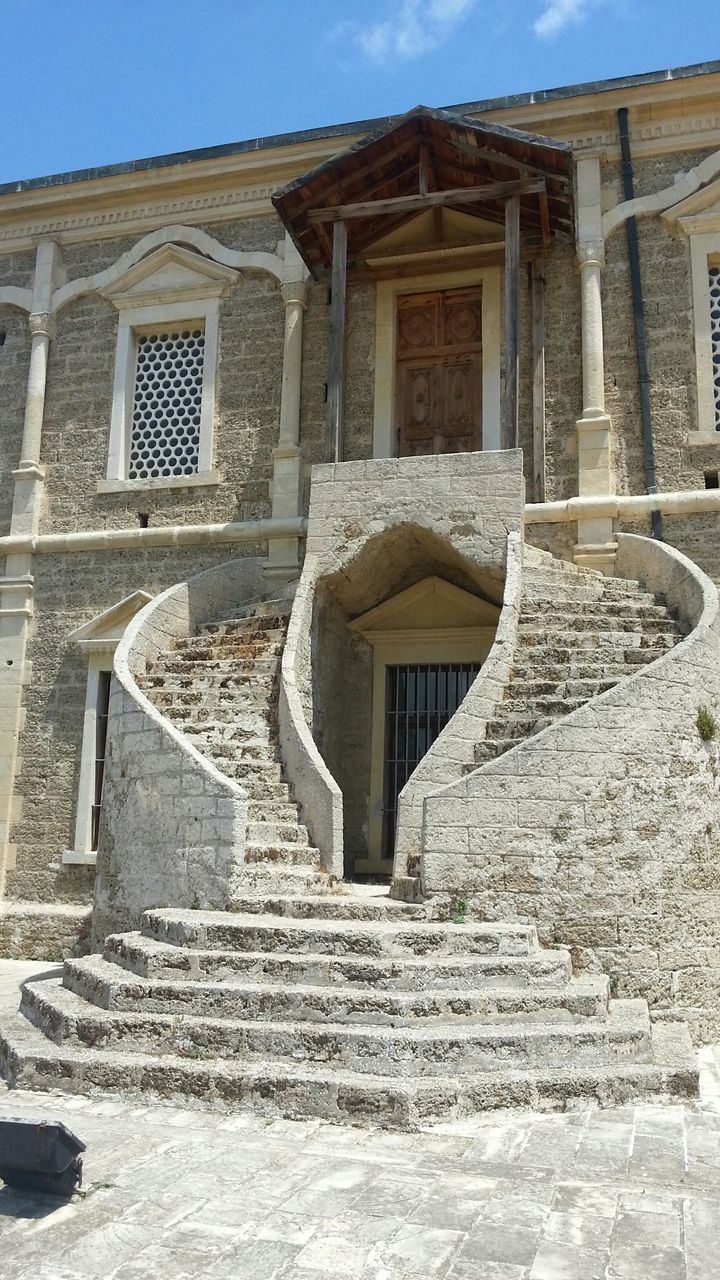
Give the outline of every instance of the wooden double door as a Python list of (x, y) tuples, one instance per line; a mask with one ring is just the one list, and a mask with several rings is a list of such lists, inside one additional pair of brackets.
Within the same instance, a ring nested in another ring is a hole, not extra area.
[(395, 424), (398, 456), (408, 456), (480, 450), (482, 446), (482, 304), (481, 289), (477, 287), (399, 296), (397, 304)]

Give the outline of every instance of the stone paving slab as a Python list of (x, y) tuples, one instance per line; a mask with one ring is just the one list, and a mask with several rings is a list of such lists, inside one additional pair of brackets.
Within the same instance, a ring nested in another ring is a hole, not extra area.
[[(0, 1280), (269, 1280), (713, 1280), (720, 1275), (720, 1048), (701, 1050), (702, 1094), (700, 1104), (641, 1106), (604, 1111), (585, 1109), (564, 1114), (495, 1113), (413, 1134), (262, 1118), (248, 1113), (137, 1105), (136, 1101), (32, 1093), (0, 1087), (0, 1114), (63, 1120), (87, 1143), (84, 1192), (66, 1205), (0, 1188)], [(0, 988), (7, 988), (45, 967), (1, 963)]]

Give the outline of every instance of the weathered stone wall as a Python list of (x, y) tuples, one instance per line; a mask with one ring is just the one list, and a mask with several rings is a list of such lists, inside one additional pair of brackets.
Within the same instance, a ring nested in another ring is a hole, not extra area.
[(572, 946), (577, 967), (609, 971), (617, 994), (646, 996), (657, 1013), (680, 1009), (693, 1025), (698, 1038), (716, 1037), (720, 1024), (720, 767), (717, 742), (703, 743), (695, 723), (700, 703), (720, 714), (720, 608), (715, 586), (684, 557), (656, 542), (620, 535), (618, 575), (638, 579), (695, 626), (689, 636), (665, 656), (464, 779), (425, 799), (423, 883), (430, 893), (463, 893), (482, 918), (535, 921), (543, 940)]
[[(548, 256), (545, 272), (546, 460), (546, 500), (561, 500), (576, 495), (578, 490), (576, 422), (582, 411), (582, 386), (580, 284), (574, 244), (554, 244)], [(533, 501), (532, 489), (528, 485), (528, 500)]]
[[(68, 644), (68, 633), (139, 588), (156, 594), (204, 568), (228, 560), (228, 547), (219, 546), (211, 548), (187, 548), (45, 555), (35, 557), (35, 615), (28, 653), (33, 675), (26, 693), (26, 719), (19, 745), (21, 765), (17, 789), (23, 809), (11, 835), (17, 847), (17, 865), (8, 878), (8, 895), (15, 899), (68, 902), (87, 902), (92, 892), (93, 870), (60, 864), (63, 850), (73, 847), (88, 662), (77, 646)], [(262, 548), (243, 544), (236, 549), (237, 556), (258, 556)]]
[[(651, 406), (658, 488), (664, 490), (703, 488), (703, 470), (718, 463), (714, 450), (689, 449), (685, 442), (686, 431), (697, 429), (694, 340), (689, 241), (680, 230), (669, 228), (658, 215), (637, 219), (641, 273), (644, 296)], [(618, 478), (618, 492), (637, 493), (645, 492), (638, 379), (627, 245), (625, 226), (620, 226), (606, 242), (606, 267), (602, 277), (607, 407), (614, 427), (614, 460)], [(639, 197), (670, 186), (676, 174), (691, 169), (712, 152), (708, 151), (679, 152), (634, 162), (635, 190)], [(603, 164), (603, 197), (608, 206), (623, 198), (619, 163)]]
[[(218, 378), (216, 390), (215, 458), (223, 479), (219, 486), (98, 495), (97, 482), (106, 476), (117, 329), (117, 310), (95, 293), (73, 301), (57, 314), (57, 339), (51, 344), (43, 442), (43, 461), (47, 461), (47, 513), (41, 532), (133, 526), (141, 513), (149, 515), (151, 524), (199, 523), (252, 518), (270, 515), (269, 483), (272, 477), (272, 449), (277, 439), (282, 369), (284, 313), (278, 282), (264, 272), (244, 271), (221, 306)], [(122, 240), (76, 250), (69, 265), (70, 278), (104, 269), (135, 242)], [(240, 248), (276, 248), (279, 224), (248, 220), (242, 235), (213, 234), (223, 242), (240, 241)]]

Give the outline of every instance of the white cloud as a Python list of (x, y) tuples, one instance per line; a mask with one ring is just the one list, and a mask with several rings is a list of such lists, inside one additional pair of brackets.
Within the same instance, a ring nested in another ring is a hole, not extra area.
[(363, 26), (356, 23), (345, 22), (335, 31), (337, 36), (348, 37), (367, 59), (381, 64), (396, 59), (410, 60), (436, 48), (447, 40), (458, 25), (477, 4), (477, 0), (401, 0), (397, 0), (388, 19)]
[(586, 14), (591, 0), (546, 0), (545, 8), (534, 24), (535, 34), (541, 37), (551, 37), (557, 35), (567, 24), (580, 22)]

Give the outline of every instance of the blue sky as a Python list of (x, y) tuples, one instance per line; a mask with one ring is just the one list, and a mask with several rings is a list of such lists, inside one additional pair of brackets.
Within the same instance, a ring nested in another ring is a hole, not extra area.
[(0, 0), (3, 94), (0, 182), (329, 124), (401, 112), (420, 102), (435, 106), (712, 60), (720, 56), (718, 0), (587, 0), (261, 0)]

